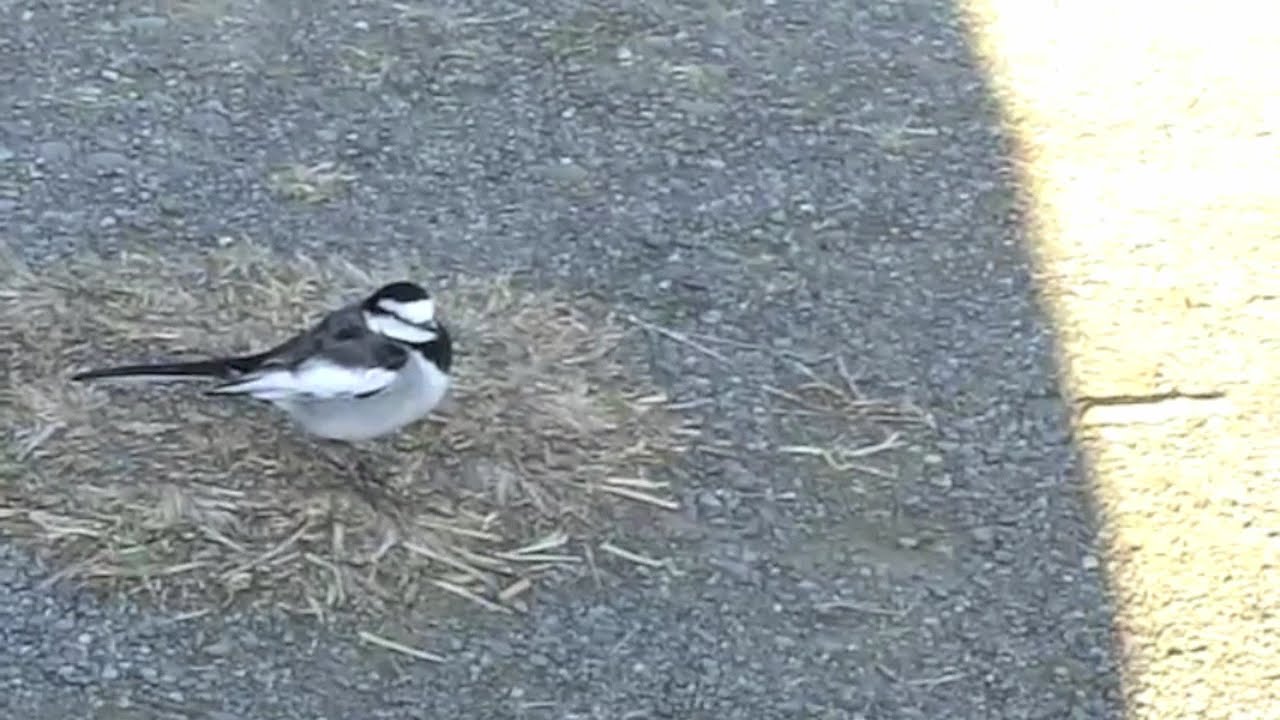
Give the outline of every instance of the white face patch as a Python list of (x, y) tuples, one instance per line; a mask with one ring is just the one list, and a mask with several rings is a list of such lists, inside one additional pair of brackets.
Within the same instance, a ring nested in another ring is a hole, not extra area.
[(383, 310), (400, 318), (410, 324), (420, 324), (435, 320), (435, 304), (433, 299), (428, 298), (407, 303), (403, 303), (389, 299), (380, 300), (377, 305)]
[(418, 344), (433, 341), (438, 337), (437, 333), (408, 323), (398, 317), (365, 312), (365, 320), (370, 329), (379, 334), (405, 343)]

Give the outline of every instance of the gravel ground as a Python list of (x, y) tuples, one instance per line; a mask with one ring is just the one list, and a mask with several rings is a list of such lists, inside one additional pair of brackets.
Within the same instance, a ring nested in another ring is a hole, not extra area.
[[(3, 235), (33, 264), (141, 238), (186, 252), (232, 236), (360, 258), (414, 247), (433, 256), (441, 273), (526, 267), (539, 282), (594, 292), (654, 322), (772, 348), (734, 350), (727, 365), (677, 345), (655, 343), (649, 361), (678, 398), (710, 397), (708, 431), (749, 451), (734, 459), (695, 454), (680, 469), (689, 509), (678, 521), (631, 531), (636, 548), (677, 558), (678, 574), (620, 569), (541, 593), (530, 615), (510, 619), (462, 612), (416, 630), (420, 646), (447, 655), (446, 664), (422, 665), (358, 645), (343, 626), (323, 630), (271, 615), (177, 618), (37, 585), (44, 572), (16, 547), (0, 555), (0, 703), (36, 718), (783, 718), (1108, 718), (1122, 715), (1107, 592), (1093, 546), (1096, 530), (1057, 387), (1052, 329), (1036, 308), (1009, 152), (978, 65), (948, 3), (744, 2), (728, 7), (641, 0), (609, 6), (570, 1), (539, 11), (501, 2), (419, 3), (193, 1), (0, 5), (4, 114), (0, 121), (0, 216)], [(776, 350), (847, 355), (870, 395), (909, 398), (936, 419), (937, 431), (912, 437), (894, 482), (822, 471), (762, 452), (821, 431), (780, 422), (760, 384), (794, 382)], [(309, 191), (313, 204), (282, 195), (277, 169), (338, 162), (351, 179)]]

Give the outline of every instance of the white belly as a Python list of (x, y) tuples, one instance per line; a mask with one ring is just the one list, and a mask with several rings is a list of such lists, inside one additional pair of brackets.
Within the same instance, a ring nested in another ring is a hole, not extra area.
[(347, 441), (367, 440), (394, 432), (427, 416), (443, 399), (450, 385), (449, 378), (435, 366), (417, 353), (410, 353), (410, 358), (396, 380), (387, 388), (370, 397), (312, 401), (290, 400), (277, 401), (276, 405), (289, 414), (302, 429), (311, 434), (329, 439)]

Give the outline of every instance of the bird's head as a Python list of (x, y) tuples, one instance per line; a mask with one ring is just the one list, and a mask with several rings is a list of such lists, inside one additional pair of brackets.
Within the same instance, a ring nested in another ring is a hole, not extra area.
[(370, 329), (395, 340), (415, 345), (432, 342), (438, 338), (442, 330), (435, 313), (436, 309), (434, 300), (426, 289), (414, 282), (400, 281), (384, 285), (366, 298), (362, 306), (365, 321)]

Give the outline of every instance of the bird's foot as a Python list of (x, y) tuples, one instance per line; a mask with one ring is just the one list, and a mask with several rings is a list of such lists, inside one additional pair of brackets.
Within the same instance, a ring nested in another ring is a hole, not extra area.
[(390, 485), (387, 481), (387, 473), (380, 472), (371, 466), (363, 456), (357, 456), (352, 465), (354, 486), (356, 492), (375, 512), (393, 520), (398, 520), (400, 516), (398, 504), (392, 494)]
[(336, 445), (325, 444), (321, 446), (321, 457), (335, 468), (341, 476), (347, 478), (347, 482), (342, 484), (346, 490), (351, 490), (375, 512), (394, 519), (398, 516), (396, 511), (397, 505), (390, 493), (390, 487), (384, 474), (377, 471), (358, 450), (351, 448), (343, 448), (348, 451), (339, 456)]

